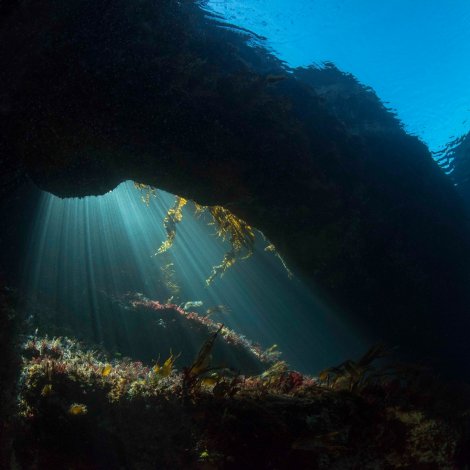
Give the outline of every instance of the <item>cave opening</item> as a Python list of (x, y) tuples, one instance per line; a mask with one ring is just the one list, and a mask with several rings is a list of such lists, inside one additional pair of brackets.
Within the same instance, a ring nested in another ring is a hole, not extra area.
[[(25, 294), (24, 309), (29, 319), (29, 334), (36, 330), (40, 335), (74, 337), (112, 353), (150, 363), (172, 351), (185, 353), (175, 366), (182, 367), (192, 360), (201, 344), (201, 338), (192, 334), (192, 327), (149, 313), (140, 317), (140, 325), (132, 306), (136, 300), (157, 301), (163, 305), (172, 305), (227, 327), (265, 349), (274, 346), (291, 366), (306, 373), (315, 373), (333, 363), (338, 363), (346, 357), (356, 357), (368, 344), (355, 326), (318, 300), (298, 276), (290, 277), (279, 256), (266, 249), (270, 244), (258, 230), (252, 256), (239, 259), (231, 268), (208, 284), (212, 266), (219, 265), (230, 244), (216, 236), (213, 219), (206, 213), (198, 214), (190, 201), (182, 210), (182, 221), (175, 226), (176, 234), (172, 247), (158, 254), (158, 249), (167, 237), (163, 222), (176, 197), (162, 190), (151, 190), (127, 181), (105, 195), (62, 199), (45, 192), (41, 193), (23, 266), (22, 290)], [(230, 367), (240, 367), (236, 360)]]
[(445, 10), (419, 2), (328, 2), (168, 0), (117, 0), (100, 5), (89, 0), (25, 2), (0, 7), (0, 171), (0, 467), (9, 468), (134, 469), (177, 468), (467, 468), (470, 461), (469, 410), (470, 345), (469, 330), (470, 231), (468, 223), (468, 141), (465, 96), (468, 72), (468, 5), (462, 0)]

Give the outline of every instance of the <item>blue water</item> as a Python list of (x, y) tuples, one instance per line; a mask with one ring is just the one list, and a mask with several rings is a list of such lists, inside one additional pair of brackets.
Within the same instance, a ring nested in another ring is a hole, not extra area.
[(353, 74), (364, 84), (372, 87), (387, 106), (396, 111), (406, 130), (422, 139), (435, 153), (453, 139), (470, 131), (470, 92), (470, 0), (390, 0), (386, 1), (368, 0), (226, 0), (211, 0), (208, 5), (232, 23), (249, 29), (267, 38), (268, 45), (291, 66), (319, 64), (329, 60), (342, 70)]
[(42, 192), (24, 268), (24, 289), (30, 297), (28, 312), (32, 313), (37, 303), (47, 304), (69, 320), (72, 334), (78, 335), (91, 321), (97, 328), (95, 340), (98, 344), (109, 331), (102, 331), (103, 303), (99, 300), (104, 292), (108, 298), (118, 298), (127, 292), (139, 292), (152, 299), (166, 302), (161, 285), (161, 267), (170, 262), (174, 262), (175, 280), (182, 290), (170, 301), (181, 305), (189, 301), (203, 301), (203, 308), (195, 311), (201, 313), (211, 306), (222, 304), (230, 308), (230, 313), (213, 318), (218, 321), (266, 347), (277, 344), (288, 362), (296, 369), (311, 373), (350, 357), (358, 357), (370, 343), (343, 313), (326, 306), (296, 277), (290, 279), (280, 260), (274, 254), (264, 251), (267, 242), (258, 231), (254, 255), (238, 262), (221, 277), (216, 278), (210, 288), (205, 285), (213, 267), (220, 263), (230, 245), (215, 236), (215, 230), (209, 217), (194, 215), (194, 207), (189, 203), (183, 210), (183, 221), (177, 225), (175, 243), (165, 255), (154, 255), (166, 236), (163, 220), (175, 197), (160, 190), (147, 207), (141, 200), (141, 194), (130, 181), (103, 196), (64, 199)]

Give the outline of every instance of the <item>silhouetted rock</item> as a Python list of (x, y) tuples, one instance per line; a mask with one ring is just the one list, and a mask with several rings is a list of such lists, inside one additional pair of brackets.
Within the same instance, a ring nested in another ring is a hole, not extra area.
[(221, 25), (193, 1), (130, 2), (121, 0), (103, 4), (74, 0), (65, 3), (52, 0), (40, 3), (27, 1), (4, 17), (0, 34), (0, 81), (0, 124), (4, 131), (0, 149), (3, 166), (27, 175), (41, 188), (63, 197), (105, 193), (125, 179), (135, 179), (205, 204), (221, 204), (266, 234), (296, 273), (307, 279), (329, 302), (390, 343), (399, 344), (404, 354), (429, 358), (448, 369), (470, 352), (466, 335), (469, 325), (469, 235), (461, 202), (450, 181), (436, 165), (424, 144), (406, 133), (371, 91), (331, 66), (323, 70), (306, 69), (290, 70), (261, 46), (247, 46), (247, 39), (260, 42), (248, 33)]

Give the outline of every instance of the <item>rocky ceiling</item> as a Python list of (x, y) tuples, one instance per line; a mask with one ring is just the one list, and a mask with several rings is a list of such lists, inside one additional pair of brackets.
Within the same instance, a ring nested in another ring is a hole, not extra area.
[(2, 198), (27, 178), (40, 188), (62, 197), (102, 194), (128, 179), (152, 185), (204, 204), (221, 204), (266, 234), (297, 274), (308, 282), (329, 304), (352, 316), (355, 321), (392, 344), (401, 344), (402, 351), (450, 364), (469, 352), (464, 332), (468, 327), (469, 236), (464, 208), (450, 181), (436, 165), (426, 147), (417, 138), (406, 134), (393, 115), (385, 109), (373, 92), (331, 65), (323, 69), (289, 69), (265, 49), (260, 38), (224, 25), (193, 1), (116, 0), (98, 3), (88, 0), (12, 2), (3, 12), (0, 31), (0, 146)]

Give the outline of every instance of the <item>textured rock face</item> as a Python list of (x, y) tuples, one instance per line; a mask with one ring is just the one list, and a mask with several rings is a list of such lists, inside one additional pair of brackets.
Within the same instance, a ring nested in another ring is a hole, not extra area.
[(288, 71), (261, 47), (249, 47), (244, 32), (223, 29), (192, 2), (113, 1), (97, 6), (96, 2), (75, 0), (66, 3), (52, 0), (45, 2), (24, 2), (3, 18), (0, 34), (0, 63), (9, 65), (0, 71), (0, 123), (5, 132), (0, 143), (2, 166), (11, 169), (2, 176), (10, 186), (19, 175), (27, 174), (39, 187), (63, 197), (105, 193), (125, 179), (134, 179), (207, 204), (222, 204), (266, 234), (297, 273), (307, 279), (324, 297), (392, 344), (401, 344), (402, 351), (452, 362), (468, 352), (463, 331), (469, 326), (466, 314), (470, 305), (467, 290), (470, 251), (463, 207), (450, 182), (434, 163), (426, 147), (415, 138), (407, 135), (371, 92), (331, 66), (322, 71), (305, 69)]

